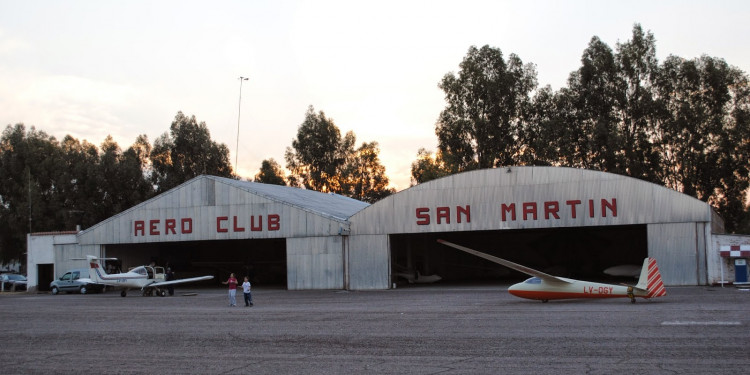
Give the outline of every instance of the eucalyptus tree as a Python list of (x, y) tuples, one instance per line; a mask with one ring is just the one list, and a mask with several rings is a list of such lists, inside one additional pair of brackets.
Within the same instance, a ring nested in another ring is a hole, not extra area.
[(377, 142), (363, 143), (360, 147), (350, 154), (342, 170), (342, 175), (341, 194), (356, 199), (370, 203), (373, 203), (394, 193), (394, 190), (388, 188), (389, 180), (385, 172), (385, 168), (381, 163), (379, 157), (380, 150)]
[(25, 234), (31, 231), (41, 231), (58, 230), (57, 224), (61, 210), (61, 206), (58, 183), (59, 176), (64, 167), (61, 161), (58, 141), (53, 137), (32, 127), (28, 131), (22, 123), (14, 126), (7, 126), (0, 138), (0, 175), (4, 179), (0, 185), (0, 258), (21, 260), (25, 249)]
[(326, 117), (323, 111), (316, 113), (313, 107), (309, 106), (303, 122), (299, 127), (296, 138), (292, 142), (292, 146), (287, 148), (285, 153), (286, 167), (290, 172), (288, 180), (290, 186), (295, 186), (323, 192), (341, 192), (341, 171), (347, 161), (347, 156), (353, 152), (353, 146), (356, 140), (353, 132), (348, 132), (344, 138), (332, 119)]
[(455, 172), (479, 168), (491, 168), (496, 166), (517, 164), (522, 150), (519, 140), (529, 109), (530, 95), (537, 85), (536, 71), (533, 64), (524, 64), (517, 55), (511, 54), (506, 62), (500, 49), (485, 45), (480, 48), (470, 47), (460, 66), (459, 74), (449, 73), (444, 76), (439, 85), (445, 94), (446, 106), (439, 116), (435, 131), (438, 138), (438, 147), (449, 170)]
[(661, 178), (667, 186), (711, 204), (716, 207), (723, 218), (729, 231), (735, 230), (748, 212), (744, 204), (750, 181), (750, 102), (750, 88), (747, 74), (718, 58), (706, 56), (691, 60), (670, 55), (662, 65), (658, 82), (658, 97), (663, 109), (662, 116), (656, 139), (664, 165)]
[(150, 177), (152, 182), (157, 188), (157, 192), (164, 192), (190, 179), (202, 174), (224, 177), (234, 177), (233, 171), (229, 161), (229, 150), (227, 146), (211, 140), (210, 133), (204, 121), (198, 123), (195, 116), (187, 117), (182, 112), (178, 112), (170, 127), (170, 131), (163, 134), (155, 140), (151, 153), (152, 172)]
[(415, 185), (446, 176), (451, 174), (442, 158), (442, 154), (439, 150), (434, 154), (430, 151), (424, 148), (420, 148), (417, 153), (417, 159), (411, 165), (411, 184)]
[(283, 170), (279, 163), (272, 158), (262, 161), (262, 164), (259, 173), (255, 175), (254, 180), (256, 182), (268, 184), (281, 185), (286, 185), (286, 183)]

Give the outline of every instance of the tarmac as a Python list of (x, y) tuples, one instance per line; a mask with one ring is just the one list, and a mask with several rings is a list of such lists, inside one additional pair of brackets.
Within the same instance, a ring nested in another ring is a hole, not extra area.
[(667, 297), (630, 303), (629, 299), (576, 300), (541, 302), (515, 298), (507, 293), (507, 285), (433, 285), (377, 291), (292, 291), (261, 287), (253, 291), (254, 307), (244, 307), (241, 290), (237, 293), (238, 307), (229, 307), (226, 289), (177, 289), (173, 297), (142, 297), (132, 292), (123, 299), (117, 291), (87, 295), (0, 293), (0, 372), (7, 374), (67, 374), (90, 373), (119, 374), (578, 374), (742, 374), (750, 370), (750, 292), (732, 287), (669, 287)]

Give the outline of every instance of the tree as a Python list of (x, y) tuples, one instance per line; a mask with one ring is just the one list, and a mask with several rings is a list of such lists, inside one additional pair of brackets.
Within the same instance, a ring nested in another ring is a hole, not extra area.
[(303, 123), (299, 127), (296, 139), (293, 140), (291, 147), (287, 147), (285, 154), (286, 166), (291, 173), (288, 179), (290, 185), (323, 192), (341, 192), (340, 172), (347, 159), (347, 155), (353, 152), (353, 147), (355, 140), (354, 134), (350, 131), (343, 139), (338, 128), (331, 119), (327, 118), (322, 110), (316, 114), (313, 107), (309, 106)]
[(385, 167), (380, 163), (379, 156), (379, 150), (377, 142), (372, 142), (368, 143), (364, 143), (347, 158), (347, 161), (342, 171), (342, 179), (341, 194), (369, 203), (373, 203), (386, 197), (394, 193), (394, 189), (388, 189), (389, 180), (385, 174)]
[(169, 190), (190, 179), (203, 174), (225, 177), (234, 177), (229, 160), (229, 148), (224, 144), (219, 144), (211, 140), (210, 134), (205, 122), (198, 123), (194, 115), (189, 118), (179, 111), (170, 127), (170, 132), (163, 134), (155, 140), (151, 155), (152, 168), (151, 181), (157, 188), (157, 194)]
[(750, 90), (747, 74), (731, 66), (721, 59), (704, 56), (690, 61), (670, 55), (663, 64), (658, 81), (659, 99), (664, 107), (664, 115), (658, 130), (657, 139), (661, 156), (666, 162), (661, 177), (667, 186), (713, 205), (724, 219), (728, 231), (732, 232), (739, 226), (746, 214), (744, 201), (750, 185)]
[(433, 157), (433, 153), (423, 148), (419, 148), (417, 155), (417, 160), (411, 163), (411, 181), (412, 185), (418, 184), (446, 176), (452, 174), (447, 169), (443, 160), (440, 151)]
[(622, 85), (619, 80), (616, 59), (611, 49), (597, 37), (593, 37), (581, 58), (582, 66), (575, 72), (571, 74), (568, 80), (568, 88), (561, 90), (562, 100), (568, 102), (562, 106), (569, 112), (564, 116), (565, 138), (560, 142), (567, 142), (572, 146), (560, 148), (566, 152), (565, 157), (573, 166), (610, 172), (624, 174), (624, 170), (619, 167), (622, 163), (620, 149), (621, 140), (618, 131), (619, 118), (618, 103), (623, 102), (620, 98)]
[(271, 159), (263, 160), (259, 173), (255, 175), (254, 180), (256, 182), (268, 184), (281, 185), (286, 185), (284, 177), (284, 173), (280, 165), (272, 158)]
[(59, 189), (56, 183), (63, 168), (57, 140), (42, 131), (37, 131), (33, 126), (28, 132), (23, 124), (18, 124), (13, 127), (9, 126), (4, 130), (0, 139), (0, 173), (3, 177), (3, 181), (0, 185), (0, 258), (5, 259), (15, 259), (22, 260), (25, 247), (25, 234), (31, 231), (41, 231), (60, 230), (56, 223), (64, 212), (61, 208)]
[(621, 141), (620, 150), (622, 155), (620, 168), (624, 174), (652, 182), (658, 182), (659, 158), (652, 141), (656, 126), (656, 116), (658, 112), (654, 98), (655, 89), (654, 84), (659, 72), (658, 62), (655, 53), (656, 49), (654, 35), (649, 32), (645, 34), (640, 25), (636, 24), (633, 28), (631, 40), (617, 46), (616, 60), (620, 79), (623, 85), (618, 108), (620, 112), (619, 137)]
[(520, 148), (518, 140), (529, 108), (530, 94), (537, 86), (535, 67), (531, 64), (524, 65), (518, 56), (512, 53), (506, 63), (500, 50), (486, 45), (481, 48), (471, 47), (460, 66), (461, 70), (457, 76), (451, 73), (445, 75), (438, 86), (445, 92), (446, 107), (440, 114), (436, 127), (436, 134), (438, 138), (438, 147), (449, 170), (460, 171), (479, 168), (491, 168), (496, 166), (518, 164)]
[(146, 137), (142, 135), (137, 138), (135, 144), (123, 152), (111, 136), (107, 137), (101, 146), (101, 155), (98, 166), (97, 183), (100, 198), (99, 211), (95, 216), (104, 219), (131, 207), (151, 197), (154, 193), (152, 185), (148, 182), (144, 173), (145, 163), (144, 154), (149, 148)]

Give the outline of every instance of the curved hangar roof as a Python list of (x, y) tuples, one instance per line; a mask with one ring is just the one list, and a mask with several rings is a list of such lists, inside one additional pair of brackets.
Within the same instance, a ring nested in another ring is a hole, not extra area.
[(349, 228), (348, 218), (370, 204), (343, 196), (284, 186), (264, 184), (203, 175), (192, 179), (168, 191), (95, 225), (79, 234), (79, 244), (107, 244), (260, 238), (271, 238), (336, 235)]
[(505, 167), (464, 172), (417, 185), (367, 207), (352, 217), (351, 235), (381, 234), (538, 228), (692, 222), (710, 222), (714, 219), (720, 225), (720, 221), (708, 204), (662, 186), (625, 176), (589, 170), (558, 167)]

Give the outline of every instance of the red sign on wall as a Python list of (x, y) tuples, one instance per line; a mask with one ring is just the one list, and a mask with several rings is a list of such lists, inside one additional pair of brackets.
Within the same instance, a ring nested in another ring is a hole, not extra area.
[[(251, 215), (249, 218), (240, 216), (220, 216), (216, 217), (214, 229), (216, 233), (242, 232), (277, 231), (281, 229), (281, 224), (280, 215), (276, 214), (270, 214), (265, 217), (262, 215)], [(166, 219), (136, 220), (133, 223), (133, 234), (135, 237), (142, 236), (165, 236), (183, 234), (192, 234), (194, 227), (194, 223), (193, 218), (170, 218)]]

